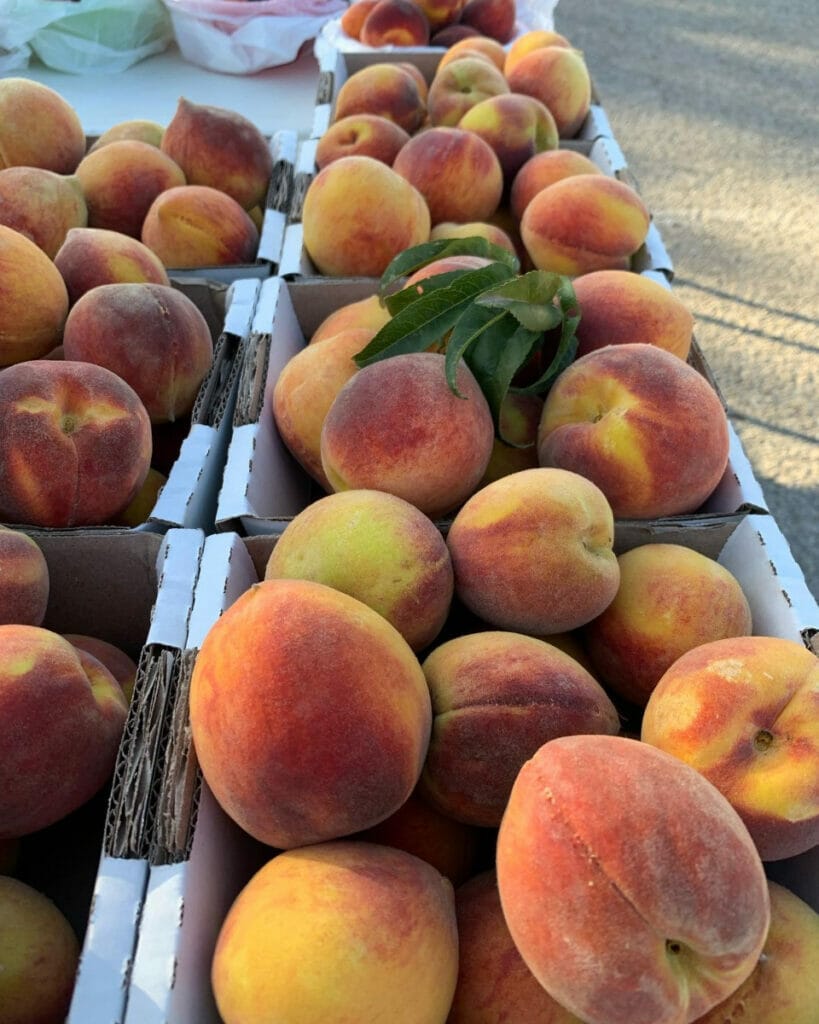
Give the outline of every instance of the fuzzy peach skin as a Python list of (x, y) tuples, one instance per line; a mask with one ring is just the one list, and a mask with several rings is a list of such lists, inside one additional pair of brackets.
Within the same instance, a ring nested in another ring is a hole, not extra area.
[(114, 372), (90, 363), (41, 359), (18, 364), (0, 373), (0, 480), (0, 521), (54, 527), (104, 524), (110, 521), (135, 495), (147, 475), (152, 453), (151, 423), (147, 411), (135, 391)]
[(359, 40), (362, 25), (368, 14), (379, 0), (354, 0), (342, 13), (340, 19), (340, 25), (345, 34), (354, 39)]
[(722, 792), (745, 822), (764, 861), (777, 860), (797, 855), (819, 844), (819, 659), (799, 643), (771, 636), (724, 638), (701, 645), (678, 658), (659, 680), (645, 708), (641, 736), (642, 740), (690, 764)]
[(543, 407), (543, 399), (538, 396), (510, 392), (506, 394), (501, 404), (499, 420), (501, 434), (505, 441), (498, 437), (494, 438), (492, 455), (480, 485), (482, 487), (509, 474), (538, 467), (538, 461), (536, 441), (538, 428)]
[(315, 158), (316, 167), (320, 170), (333, 161), (343, 156), (369, 156), (391, 166), (400, 149), (409, 141), (410, 135), (395, 122), (375, 114), (362, 113), (350, 115), (332, 123), (316, 143)]
[(422, 194), (402, 176), (382, 162), (366, 156), (351, 156), (335, 160), (318, 173), (307, 188), (302, 211), (303, 241), (308, 255), (320, 273), (330, 276), (380, 276), (394, 257), (404, 250), (428, 240), (430, 228), (430, 211)]
[(332, 119), (337, 121), (351, 114), (368, 113), (385, 117), (397, 124), (411, 135), (421, 126), (427, 116), (427, 102), (415, 77), (411, 72), (395, 63), (380, 62), (367, 66), (349, 76), (338, 89)]
[(64, 639), (68, 640), (74, 647), (84, 651), (94, 657), (106, 667), (120, 686), (126, 699), (130, 702), (133, 692), (137, 670), (137, 665), (128, 654), (115, 645), (100, 638), (79, 634), (63, 634)]
[(193, 741), (206, 780), (225, 812), (254, 837), (281, 850), (332, 839), (368, 828), (390, 815), (406, 800), (418, 781), (428, 745), (431, 726), (431, 702), (420, 664), (408, 644), (387, 620), (355, 598), (322, 584), (300, 580), (265, 580), (244, 593), (210, 629), (197, 657), (191, 681), (190, 710)]
[(62, 333), (65, 359), (94, 363), (115, 372), (139, 395), (153, 423), (172, 422), (189, 414), (201, 385), (213, 362), (213, 340), (205, 317), (189, 296), (171, 286), (143, 282), (100, 285), (81, 296), (70, 310)]
[(524, 210), (520, 225), (522, 240), (535, 267), (556, 273), (576, 276), (602, 269), (628, 270), (632, 256), (644, 242), (650, 225), (650, 214), (638, 193), (628, 185), (606, 175), (576, 174), (557, 181), (535, 194)]
[(689, 513), (698, 509), (718, 484), (726, 468), (729, 454), (728, 420), (719, 397), (702, 375), (676, 356), (652, 345), (636, 343), (610, 346), (592, 352), (571, 364), (556, 380), (545, 401), (538, 436), (538, 453), (541, 466), (556, 466), (585, 475), (604, 491), (616, 517), (645, 519)]
[(816, 969), (819, 959), (819, 914), (800, 898), (780, 884), (770, 881), (771, 923), (766, 942), (756, 967), (747, 980), (729, 997), (697, 1020), (695, 1024), (724, 1024), (740, 1020), (744, 1024), (815, 1024), (817, 1007), (819, 1003), (819, 973)]
[(440, 60), (436, 70), (439, 70), (452, 61), (459, 59), (464, 55), (483, 57), (490, 60), (499, 70), (503, 72), (506, 55), (506, 49), (502, 44), (488, 36), (477, 35), (464, 38), (450, 45)]
[(601, 270), (583, 275), (573, 282), (581, 317), (576, 332), (578, 340), (577, 357), (607, 345), (637, 342), (655, 345), (686, 360), (691, 347), (695, 319), (685, 303), (667, 287), (646, 276), (623, 270)]
[(45, 617), (50, 589), (50, 577), (48, 564), (40, 547), (34, 539), (22, 531), (0, 526), (0, 624), (14, 623), (24, 625), (41, 626)]
[(460, 23), (475, 28), (483, 34), (503, 44), (508, 43), (514, 33), (517, 6), (515, 0), (468, 0), (461, 12)]
[(165, 267), (194, 268), (251, 263), (255, 261), (259, 243), (259, 231), (247, 212), (226, 193), (208, 186), (182, 185), (161, 191), (149, 208), (142, 225), (140, 240), (157, 255)]
[(85, 153), (86, 143), (84, 131), (76, 110), (55, 90), (32, 79), (13, 76), (0, 79), (0, 168), (15, 166), (39, 167), (61, 174), (72, 174)]
[(459, 965), (458, 980), (447, 1024), (573, 1024), (583, 1024), (580, 1020), (554, 1000), (538, 982), (517, 951), (503, 916), (494, 868), (480, 872), (455, 889), (455, 898), (459, 940)]
[(326, 584), (362, 601), (389, 621), (416, 652), (433, 642), (445, 624), (453, 596), (454, 582), (450, 556), (441, 532), (418, 508), (390, 493), (372, 490), (352, 490), (326, 496), (314, 502), (289, 521), (267, 560), (264, 579), (305, 579)]
[(0, 224), (0, 369), (21, 362), (40, 358), (59, 345), (69, 306), (68, 292), (61, 276), (47, 255), (30, 239), (12, 228)]
[(227, 194), (246, 210), (265, 203), (273, 168), (273, 158), (269, 143), (261, 131), (252, 121), (235, 111), (218, 106), (196, 103), (180, 96), (174, 115), (163, 132), (160, 149), (181, 168), (187, 184), (210, 187)]
[(128, 706), (117, 681), (97, 659), (77, 649), (58, 634), (41, 627), (9, 624), (0, 626), (0, 720), (4, 724), (0, 741), (0, 838), (27, 836), (61, 819), (91, 798), (111, 777)]
[(435, 224), (430, 233), (430, 241), (447, 238), (483, 237), (493, 244), (505, 249), (513, 255), (518, 255), (513, 241), (509, 234), (499, 226), (485, 221), (476, 221), (461, 223), (451, 221)]
[(498, 157), (503, 173), (505, 186), (509, 189), (517, 172), (523, 164), (538, 152), (556, 150), (559, 143), (558, 131), (552, 113), (537, 99), (517, 93), (511, 93), (488, 97), (466, 111), (456, 127), (475, 133), (489, 144)]
[(561, 139), (571, 139), (577, 135), (590, 110), (591, 100), (591, 79), (584, 59), (580, 51), (559, 44), (534, 49), (516, 61), (506, 75), (510, 90), (516, 93), (522, 93), (540, 100), (552, 113)]
[(0, 876), (0, 1024), (57, 1024), (65, 1019), (71, 1001), (79, 959), (79, 943), (71, 925), (61, 910), (43, 893), (26, 883), (13, 878)]
[(735, 990), (752, 973), (763, 947), (770, 922), (769, 892), (762, 863), (745, 826), (727, 801), (701, 774), (677, 759), (642, 742), (622, 737), (585, 735), (559, 738), (544, 744), (518, 775), (498, 834), (496, 867), (502, 908), (514, 942), (527, 965), (549, 994), (587, 1024), (689, 1024)]
[(302, 349), (288, 360), (273, 385), (269, 400), (272, 413), (279, 435), (290, 452), (306, 472), (328, 492), (333, 489), (321, 464), (321, 431), (327, 414), (340, 390), (359, 371), (354, 359), (376, 333), (372, 329), (350, 327)]
[(536, 29), (525, 32), (510, 43), (504, 54), (502, 69), (507, 77), (520, 60), (534, 50), (550, 46), (571, 48), (571, 43), (565, 36), (552, 30)]
[(385, 304), (381, 303), (379, 296), (375, 294), (359, 300), (345, 304), (327, 315), (310, 337), (309, 343), (313, 344), (326, 339), (348, 328), (369, 328), (375, 333), (392, 318)]
[(432, 225), (445, 221), (467, 222), (485, 220), (493, 214), (499, 205), (503, 188), (503, 174), (500, 162), (492, 147), (477, 134), (460, 128), (439, 126), (430, 128), (412, 137), (402, 148), (394, 160), (393, 170), (417, 189), (426, 201)]
[(347, 840), (280, 853), (253, 876), (232, 905), (221, 928), (212, 962), (211, 980), (219, 1014), (226, 1024), (265, 1024), (273, 1020), (297, 1024), (379, 1024), (385, 1020), (393, 1024), (445, 1024), (456, 981), (458, 961), (458, 943), (452, 885), (432, 867), (416, 857), (391, 847)]
[(410, 502), (432, 519), (446, 515), (472, 494), (485, 471), (491, 453), (494, 429), (488, 404), (469, 368), (461, 360), (455, 376), (459, 397), (450, 390), (445, 373), (445, 355), (425, 352), (394, 356), (361, 369), (342, 388), (326, 416), (321, 436), (321, 458), (325, 473), (334, 491), (364, 488), (387, 491)]
[(513, 473), (481, 488), (457, 512), (446, 539), (455, 571), (456, 596), (478, 617), (497, 628), (542, 635), (576, 629), (602, 612), (613, 599), (619, 586), (619, 566), (613, 550), (614, 521), (610, 506), (601, 490), (588, 479), (566, 470), (537, 468)]
[(12, 167), (0, 171), (0, 222), (33, 240), (49, 258), (53, 259), (70, 229), (85, 226), (87, 222), (87, 205), (76, 175), (60, 175), (42, 168)]
[(446, 49), (456, 43), (468, 38), (477, 38), (481, 35), (478, 30), (470, 26), (454, 23), (436, 31), (431, 37), (430, 42), (430, 46)]
[(753, 626), (750, 606), (739, 582), (732, 573), (713, 559), (692, 549), (674, 543), (649, 543), (619, 555), (620, 585), (613, 602), (584, 629), (584, 644), (594, 665), (597, 678), (616, 693), (643, 708), (659, 679), (678, 657), (699, 645), (727, 637), (750, 635)]
[(120, 283), (151, 283), (169, 286), (170, 282), (165, 268), (155, 253), (137, 239), (119, 232), (87, 227), (78, 227), (69, 230), (62, 245), (54, 257), (54, 263), (64, 280), (71, 305), (92, 288), (100, 285)]
[(437, 69), (429, 88), (427, 106), (430, 124), (439, 127), (455, 127), (469, 109), (481, 101), (491, 96), (510, 93), (510, 88), (503, 74), (494, 63), (481, 56), (464, 56)]
[(88, 147), (88, 152), (93, 152), (114, 141), (133, 140), (144, 142), (159, 147), (165, 130), (165, 126), (153, 120), (136, 118), (119, 121), (101, 133), (90, 147)]
[(455, 886), (459, 885), (472, 875), (477, 860), (482, 834), (479, 830), (443, 814), (418, 795), (416, 790), (403, 805), (385, 820), (367, 830), (355, 834), (352, 838), (397, 848), (422, 859), (433, 866)]
[(432, 698), (433, 724), (430, 745), (419, 786), (421, 794), (443, 813), (468, 824), (490, 828), (499, 827), (517, 772), (542, 744), (558, 736), (585, 733), (617, 734), (620, 725), (617, 711), (602, 687), (581, 665), (558, 648), (536, 638), (512, 632), (490, 631), (459, 636), (434, 648), (422, 664)]
[(361, 25), (359, 39), (364, 45), (373, 47), (390, 46), (428, 46), (430, 37), (430, 24), (422, 7), (411, 0), (378, 0)]
[(588, 157), (581, 153), (567, 149), (547, 149), (532, 156), (519, 168), (512, 182), (509, 198), (510, 209), (517, 222), (521, 220), (527, 205), (539, 191), (564, 178), (579, 174), (603, 174), (602, 169)]
[(429, 24), (431, 33), (458, 22), (466, 0), (414, 0), (423, 11)]

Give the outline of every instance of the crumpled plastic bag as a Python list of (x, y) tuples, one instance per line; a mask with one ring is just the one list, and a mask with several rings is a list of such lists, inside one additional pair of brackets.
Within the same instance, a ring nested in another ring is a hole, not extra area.
[(171, 20), (161, 0), (46, 0), (0, 0), (0, 68), (11, 71), (6, 62), (17, 68), (25, 67), (32, 52), (46, 65), (60, 71), (79, 74), (119, 72), (142, 60), (167, 48), (174, 38)]

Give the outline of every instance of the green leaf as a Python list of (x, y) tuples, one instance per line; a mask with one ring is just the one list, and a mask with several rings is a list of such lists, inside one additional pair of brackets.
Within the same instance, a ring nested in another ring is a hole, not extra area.
[(467, 352), (465, 358), (486, 397), (492, 412), (497, 437), (507, 443), (512, 443), (501, 434), (500, 423), (501, 408), (515, 376), (539, 345), (542, 338), (542, 332), (531, 330), (519, 324), (513, 316), (506, 311), (504, 320), (498, 321), (491, 332), (485, 332)]
[(382, 294), (392, 284), (401, 278), (409, 276), (426, 265), (436, 260), (456, 255), (475, 255), (503, 263), (516, 273), (520, 269), (517, 257), (504, 248), (489, 242), (485, 237), (471, 236), (466, 238), (440, 239), (420, 244), (404, 251), (396, 256), (389, 264), (381, 277), (380, 286)]
[(436, 290), (447, 287), (453, 283), (459, 278), (470, 271), (466, 269), (447, 272), (429, 277), (416, 285), (405, 288), (388, 296), (383, 300), (388, 310), (393, 317), (409, 305), (420, 300), (424, 295)]
[(459, 318), (448, 341), (446, 351), (446, 374), (449, 387), (458, 397), (462, 397), (457, 390), (456, 383), (457, 367), (468, 351), (480, 338), (485, 337), (490, 348), (502, 347), (508, 334), (514, 330), (514, 320), (509, 324), (510, 319), (505, 311), (496, 311), (472, 304)]
[(578, 340), (575, 333), (580, 317), (566, 317), (562, 322), (561, 338), (555, 355), (547, 368), (538, 379), (526, 386), (512, 388), (517, 393), (545, 396), (559, 374), (571, 364), (575, 357), (578, 345)]
[(544, 332), (551, 330), (559, 325), (562, 319), (561, 309), (554, 302), (555, 296), (560, 294), (563, 279), (560, 275), (540, 270), (535, 270), (514, 279), (482, 294), (476, 301), (482, 305), (508, 309), (521, 325), (531, 330)]

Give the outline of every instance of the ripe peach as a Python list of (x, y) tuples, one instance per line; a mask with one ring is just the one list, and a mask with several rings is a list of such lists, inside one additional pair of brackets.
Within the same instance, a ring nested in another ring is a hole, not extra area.
[(0, 368), (44, 356), (59, 344), (69, 305), (68, 294), (61, 275), (47, 255), (31, 240), (12, 228), (0, 224)]
[(64, 638), (74, 647), (84, 651), (94, 657), (104, 665), (118, 683), (127, 701), (131, 701), (137, 670), (137, 665), (127, 653), (115, 645), (100, 638), (78, 634), (63, 634)]
[(438, 126), (430, 128), (414, 136), (402, 147), (393, 164), (393, 169), (419, 191), (426, 201), (432, 225), (445, 221), (465, 222), (486, 220), (498, 208), (503, 188), (503, 172), (497, 156), (489, 144), (476, 134), (459, 128)]
[(409, 134), (395, 122), (376, 114), (354, 114), (336, 121), (329, 126), (316, 145), (315, 162), (319, 170), (341, 156), (361, 155), (371, 157), (391, 166), (400, 149), (410, 138)]
[(430, 241), (445, 238), (483, 237), (493, 244), (505, 249), (515, 256), (516, 254), (514, 243), (507, 232), (496, 225), (486, 221), (461, 222), (449, 221), (443, 221), (435, 224), (430, 233)]
[(115, 525), (134, 527), (139, 526), (148, 520), (155, 507), (160, 493), (167, 481), (167, 475), (152, 466), (149, 470), (142, 486), (132, 500), (115, 519)]
[(327, 496), (312, 503), (288, 523), (266, 562), (265, 579), (304, 579), (328, 585), (362, 601), (392, 624), (416, 652), (423, 649), (435, 639), (446, 621), (453, 595), (453, 575), (450, 557), (443, 536), (428, 517), (403, 499), (381, 491), (353, 490)]
[(459, 254), (440, 258), (426, 264), (413, 273), (406, 279), (405, 287), (421, 286), (416, 288), (419, 294), (423, 293), (424, 289), (421, 282), (435, 276), (456, 271), (480, 269), (492, 263), (488, 258), (466, 254)]
[(478, 485), (490, 457), (494, 430), (489, 406), (466, 363), (459, 363), (455, 382), (460, 398), (451, 391), (445, 377), (445, 356), (436, 353), (424, 352), (393, 356), (363, 368), (343, 386), (328, 413), (321, 434), (321, 458), (326, 475), (335, 491), (362, 488), (380, 489), (404, 498), (431, 518), (438, 518), (455, 509)]
[(714, 490), (726, 469), (729, 453), (728, 420), (721, 401), (706, 379), (683, 360), (653, 345), (636, 343), (609, 346), (582, 356), (561, 373), (547, 395), (538, 434), (538, 455), (541, 466), (557, 466), (589, 477), (605, 494), (617, 518), (645, 519), (694, 512)]
[(421, 794), (443, 813), (468, 824), (490, 828), (499, 826), (517, 773), (542, 744), (558, 736), (580, 733), (618, 733), (620, 723), (616, 709), (598, 682), (576, 661), (553, 645), (523, 634), (492, 630), (459, 636), (436, 647), (421, 664), (432, 696), (433, 724), (430, 744), (419, 786)]
[(149, 208), (143, 222), (140, 240), (155, 252), (165, 267), (193, 268), (251, 263), (255, 261), (259, 242), (259, 231), (247, 212), (226, 193), (208, 186), (183, 185), (167, 189), (159, 194)]
[(132, 388), (113, 372), (90, 363), (37, 359), (17, 364), (0, 372), (0, 501), (0, 521), (54, 527), (108, 523), (136, 495), (148, 471), (152, 448), (151, 425), (146, 409)]
[(460, 23), (477, 29), (483, 34), (503, 44), (510, 41), (514, 33), (517, 8), (515, 0), (468, 0), (461, 10)]
[(565, 36), (552, 30), (536, 29), (525, 32), (515, 39), (504, 52), (504, 61), (502, 69), (507, 77), (515, 66), (525, 56), (534, 50), (550, 46), (571, 48), (571, 43)]
[(716, 561), (694, 550), (677, 544), (651, 542), (619, 555), (620, 585), (613, 602), (594, 620), (585, 627), (584, 641), (598, 678), (613, 691), (642, 708), (660, 678), (678, 657), (701, 644), (727, 637), (749, 635), (752, 630), (752, 618), (748, 601), (736, 577)]
[(447, 49), (456, 43), (462, 41), (467, 38), (477, 38), (481, 35), (478, 30), (470, 26), (455, 23), (438, 30), (431, 35), (430, 42), (430, 46), (434, 47)]
[(369, 13), (378, 2), (378, 0), (354, 0), (342, 13), (340, 17), (340, 26), (346, 35), (353, 39), (360, 40), (360, 34), (363, 23)]
[(519, 222), (522, 218), (525, 210), (532, 198), (543, 189), (563, 178), (578, 174), (603, 174), (602, 170), (588, 157), (581, 153), (566, 149), (548, 149), (534, 155), (521, 166), (515, 175), (511, 187), (509, 201), (511, 212)]
[(23, 532), (0, 526), (0, 624), (14, 623), (24, 625), (41, 626), (45, 617), (49, 596), (50, 580), (48, 565), (41, 549), (35, 540)]
[(116, 680), (98, 660), (77, 649), (58, 634), (37, 626), (0, 624), (0, 718), (4, 725), (0, 745), (0, 837), (21, 837), (56, 822), (86, 802), (110, 779), (127, 711), (127, 703)]
[(186, 184), (185, 176), (181, 168), (168, 156), (155, 146), (134, 140), (124, 140), (111, 143), (85, 156), (77, 167), (76, 176), (84, 194), (88, 210), (88, 227), (117, 231), (138, 239), (147, 211), (157, 196), (168, 189)]
[(495, 64), (481, 56), (466, 56), (439, 67), (430, 85), (427, 104), (431, 125), (455, 127), (470, 107), (490, 96), (509, 93), (510, 89), (505, 77)]
[(52, 260), (71, 228), (85, 227), (87, 221), (87, 207), (77, 178), (73, 175), (62, 175), (40, 168), (16, 166), (0, 170), (0, 222), (31, 239)]
[(213, 341), (207, 321), (192, 299), (183, 292), (169, 286), (149, 283), (117, 283), (97, 286), (80, 297), (70, 311), (64, 327), (63, 344), (65, 358), (103, 366), (120, 376), (140, 397), (153, 423), (171, 422), (190, 413), (201, 384), (213, 362)]
[(61, 174), (73, 174), (85, 152), (86, 140), (81, 122), (74, 108), (55, 90), (32, 79), (12, 76), (0, 79), (0, 168), (15, 166), (39, 167)]
[(516, 778), (497, 840), (497, 877), (503, 913), (516, 947), (527, 965), (549, 994), (587, 1024), (678, 1024), (696, 1019), (737, 988), (754, 971), (771, 921), (768, 888), (761, 860), (742, 821), (721, 793), (690, 766), (646, 744), (626, 737), (581, 735), (557, 738), (543, 745)]
[(374, 331), (364, 328), (347, 328), (324, 340), (308, 346), (295, 354), (282, 369), (270, 392), (270, 406), (277, 429), (287, 448), (303, 469), (327, 491), (333, 490), (322, 466), (320, 445), (322, 428), (329, 409), (342, 387), (359, 370), (353, 359), (374, 336)]
[(212, 982), (218, 1010), (225, 1024), (261, 1024), (272, 1019), (296, 1022), (320, 1021), (324, 1024), (376, 1024), (389, 1019), (390, 1024), (445, 1024), (457, 978), (458, 944), (452, 885), (429, 864), (403, 851), (375, 844), (347, 840), (288, 851), (273, 858), (248, 883), (233, 904), (222, 927), (213, 957)]
[(503, 45), (496, 40), (484, 35), (472, 35), (452, 44), (441, 57), (436, 70), (439, 70), (451, 61), (459, 59), (464, 55), (483, 57), (489, 59), (499, 70), (503, 72), (506, 55), (506, 51)]
[(413, 74), (394, 63), (380, 62), (365, 67), (355, 72), (344, 81), (337, 93), (334, 110), (334, 121), (353, 114), (368, 113), (383, 116), (394, 122), (411, 134), (419, 128), (425, 119), (427, 111), (426, 101)]
[(389, 46), (428, 46), (430, 35), (430, 24), (422, 7), (411, 0), (379, 0), (364, 19), (358, 38), (365, 45), (374, 47)]
[(539, 100), (517, 93), (509, 93), (490, 97), (477, 103), (467, 111), (458, 123), (459, 128), (473, 132), (486, 141), (497, 155), (503, 172), (505, 184), (510, 188), (516, 173), (523, 164), (538, 152), (556, 150), (559, 142), (556, 124), (549, 110)]
[(327, 315), (310, 337), (309, 343), (313, 344), (326, 339), (348, 328), (368, 328), (375, 333), (392, 318), (390, 313), (377, 294), (345, 304)]
[(458, 22), (465, 0), (415, 0), (418, 6), (423, 10), (429, 24), (431, 33)]
[(573, 276), (603, 269), (628, 269), (631, 257), (645, 241), (650, 222), (649, 212), (638, 193), (628, 185), (606, 175), (576, 174), (558, 181), (537, 193), (526, 206), (521, 221), (521, 238), (536, 268)]
[(584, 58), (578, 50), (560, 45), (552, 45), (533, 49), (514, 64), (506, 73), (510, 90), (532, 96), (541, 101), (551, 112), (555, 120), (561, 139), (569, 139), (576, 136), (589, 112), (591, 101), (591, 79)]
[(254, 838), (281, 849), (321, 842), (366, 829), (394, 813), (415, 788), (427, 749), (431, 724), (430, 698), (421, 667), (408, 644), (388, 621), (358, 600), (326, 585), (304, 580), (265, 580), (244, 593), (211, 627), (197, 657), (191, 681), (190, 712), (193, 740), (205, 779), (225, 812)]
[(645, 708), (641, 739), (693, 766), (725, 795), (747, 826), (763, 860), (777, 860), (802, 853), (819, 843), (819, 739), (816, 734), (816, 706), (819, 699), (819, 659), (798, 642), (765, 635), (719, 639), (699, 646), (679, 657), (659, 680)]
[(481, 488), (459, 509), (446, 538), (455, 571), (456, 596), (475, 614), (491, 625), (524, 633), (545, 635), (574, 629), (596, 617), (614, 599), (619, 583), (619, 566), (613, 550), (614, 522), (611, 509), (601, 490), (587, 478), (562, 470), (537, 468), (511, 474)]
[(145, 119), (129, 119), (118, 122), (102, 132), (88, 149), (88, 153), (93, 152), (114, 141), (133, 140), (142, 142), (159, 147), (165, 130), (164, 126), (156, 121)]
[(64, 1020), (68, 1012), (79, 961), (79, 944), (71, 925), (60, 909), (43, 893), (26, 883), (13, 878), (0, 876), (0, 1021), (5, 1024), (47, 1024)]
[(140, 241), (122, 233), (98, 228), (77, 227), (68, 232), (62, 245), (54, 257), (54, 263), (64, 280), (71, 306), (91, 288), (106, 284), (125, 283), (151, 283), (168, 286), (170, 282), (165, 268), (155, 253)]
[(430, 227), (430, 213), (424, 197), (406, 179), (381, 162), (365, 156), (350, 156), (336, 160), (319, 172), (308, 187), (303, 205), (302, 222), (305, 249), (320, 273), (332, 276), (380, 276), (394, 257), (404, 250), (428, 240)]
[(175, 112), (161, 139), (161, 150), (181, 168), (187, 184), (209, 187), (225, 193), (246, 210), (265, 202), (273, 167), (273, 157), (267, 139), (254, 123), (239, 113), (222, 107), (195, 103), (181, 96)]
[(509, 474), (538, 467), (537, 444), (537, 432), (543, 408), (543, 399), (538, 396), (508, 392), (501, 404), (499, 421), (501, 436), (494, 439), (492, 454), (480, 486), (484, 486)]

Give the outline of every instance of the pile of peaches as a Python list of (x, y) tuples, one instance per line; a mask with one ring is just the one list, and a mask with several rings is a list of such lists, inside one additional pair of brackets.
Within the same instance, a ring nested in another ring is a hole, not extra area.
[(504, 44), (512, 39), (516, 26), (517, 5), (515, 0), (354, 0), (341, 17), (341, 28), (346, 36), (372, 47), (395, 46), (417, 47), (434, 46), (448, 47), (465, 38), (482, 35)]

